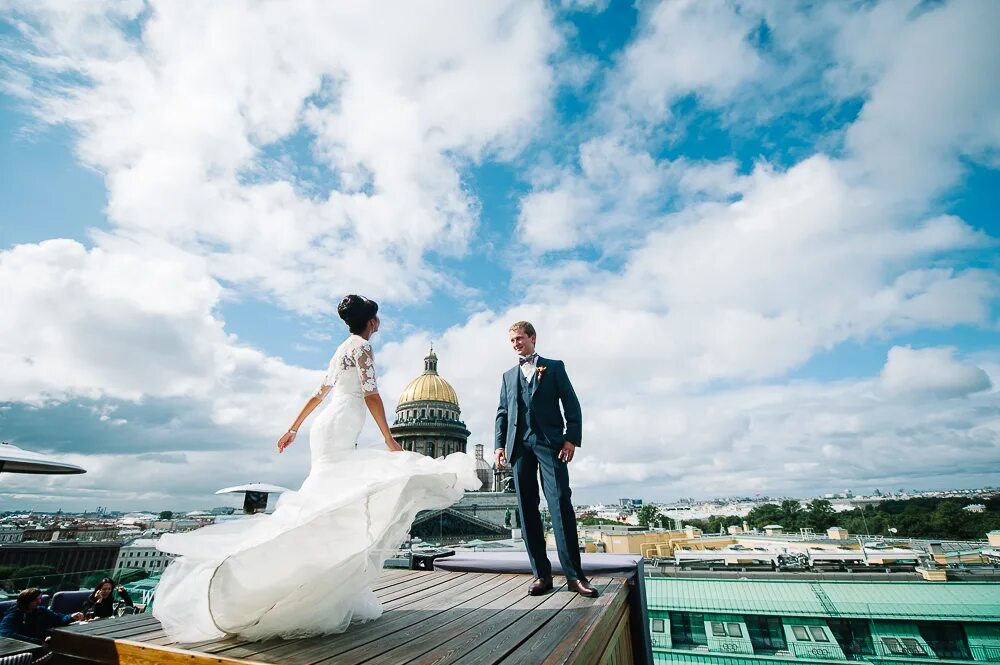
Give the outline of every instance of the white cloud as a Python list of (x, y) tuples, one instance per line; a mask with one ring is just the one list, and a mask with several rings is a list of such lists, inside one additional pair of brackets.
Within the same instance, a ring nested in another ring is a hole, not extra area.
[(583, 11), (599, 13), (603, 12), (609, 4), (610, 0), (560, 0), (561, 6), (566, 9), (578, 11)]
[[(273, 440), (289, 423), (319, 378), (320, 369), (301, 370), (248, 346), (228, 333), (216, 308), (227, 295), (220, 283), (300, 312), (328, 311), (348, 289), (393, 302), (423, 298), (436, 288), (464, 291), (428, 261), (428, 254), (463, 254), (478, 224), (478, 200), (461, 180), (461, 169), (485, 156), (510, 159), (531, 136), (548, 106), (553, 77), (548, 61), (560, 41), (544, 3), (402, 4), (379, 12), (321, 2), (203, 5), (169, 2), (78, 4), (13, 2), (10, 15), (24, 39), (8, 52), (3, 85), (44, 123), (66, 123), (76, 132), (79, 159), (105, 174), (111, 231), (93, 234), (93, 247), (60, 240), (11, 248), (0, 257), (6, 314), (0, 333), (5, 372), (0, 381), (1, 398), (41, 405), (84, 398), (141, 403), (183, 397), (186, 408), (208, 415), (219, 431), (209, 447), (239, 449), (196, 458), (208, 470), (270, 468)], [(136, 486), (110, 482), (100, 455), (88, 455), (87, 475), (68, 484), (83, 495), (151, 500), (146, 487), (156, 484), (158, 496), (191, 496), (196, 480), (205, 492), (216, 478), (164, 460), (142, 459), (134, 467)], [(285, 464), (266, 473), (293, 484), (304, 468), (308, 444), (303, 440)], [(180, 436), (187, 413), (162, 427), (179, 435), (162, 453), (197, 451), (205, 442)]]
[[(426, 260), (427, 253), (463, 253), (478, 221), (478, 201), (461, 182), (460, 167), (489, 153), (511, 157), (534, 130), (537, 117), (546, 111), (552, 80), (548, 59), (560, 40), (542, 3), (401, 4), (379, 11), (320, 2), (260, 3), (248, 12), (245, 6), (153, 2), (122, 5), (19, 4), (17, 11), (32, 49), (20, 63), (34, 85), (16, 87), (46, 122), (71, 124), (80, 134), (78, 150), (83, 161), (105, 173), (109, 191), (108, 219), (121, 231), (151, 235), (205, 257), (212, 275), (269, 295), (287, 308), (308, 312), (329, 309), (345, 286), (396, 301), (424, 298), (442, 277)], [(268, 178), (269, 151), (284, 152), (287, 141), (306, 141), (318, 166), (329, 169), (317, 195), (304, 195), (300, 178)], [(127, 31), (142, 22), (139, 37)]]
[[(614, 68), (586, 136), (572, 161), (528, 173), (536, 189), (522, 200), (511, 269), (513, 297), (433, 335), (442, 374), (456, 386), (474, 442), (490, 444), (500, 374), (513, 360), (504, 336), (510, 321), (526, 317), (540, 328), (540, 353), (565, 359), (585, 407), (584, 447), (573, 469), (579, 499), (605, 499), (616, 491), (656, 497), (918, 484), (949, 473), (960, 483), (994, 476), (1000, 447), (995, 357), (965, 363), (947, 349), (892, 349), (881, 374), (840, 382), (788, 381), (789, 372), (846, 341), (864, 342), (918, 329), (989, 325), (1000, 282), (993, 269), (963, 267), (962, 252), (984, 250), (992, 241), (934, 203), (955, 181), (964, 158), (989, 162), (997, 147), (995, 90), (987, 63), (997, 61), (995, 44), (984, 37), (993, 7), (961, 1), (914, 12), (913, 4), (882, 3), (851, 16), (834, 8), (801, 13), (758, 4), (667, 2), (645, 7), (642, 29)], [(1, 399), (42, 404), (84, 396), (101, 401), (90, 415), (110, 427), (117, 401), (187, 398), (226, 434), (228, 451), (200, 450), (192, 439), (116, 462), (102, 453), (79, 457), (91, 472), (64, 487), (101, 501), (192, 502), (219, 485), (261, 478), (294, 485), (306, 466), (305, 440), (276, 466), (272, 442), (313, 387), (318, 371), (291, 367), (227, 334), (218, 311), (226, 283), (300, 312), (324, 311), (348, 288), (388, 299), (383, 309), (439, 291), (467, 293), (428, 256), (462, 252), (480, 234), (476, 195), (462, 180), (462, 168), (486, 155), (515, 156), (546, 119), (559, 38), (541, 4), (409, 5), (375, 13), (325, 3), (265, 4), (253, 13), (234, 5), (152, 4), (140, 37), (132, 28), (145, 5), (31, 5), (19, 10), (34, 46), (19, 76), (6, 79), (49, 122), (67, 122), (80, 132), (80, 159), (107, 174), (111, 232), (95, 235), (91, 248), (66, 240), (18, 246), (0, 254), (0, 283), (12, 304), (0, 327)], [(773, 54), (807, 53), (814, 45), (793, 28), (821, 37), (810, 84), (835, 98), (858, 95), (866, 100), (860, 119), (846, 130), (846, 151), (817, 152), (787, 167), (761, 160), (747, 173), (728, 161), (709, 163), (671, 156), (639, 124), (669, 124), (671, 103), (692, 93), (724, 114), (781, 114), (802, 97), (775, 95), (807, 74)], [(383, 395), (390, 410), (403, 386), (418, 373), (432, 334), (421, 330), (377, 349)], [(774, 51), (750, 43), (762, 17), (768, 21)], [(137, 478), (115, 489), (115, 464), (136, 464)], [(601, 262), (585, 260), (581, 247), (601, 254)]]
[[(995, 38), (993, 27), (1000, 21), (1000, 5), (969, 0), (956, 0), (919, 12), (911, 11), (901, 25), (893, 3), (883, 3), (873, 10), (860, 12), (852, 25), (860, 30), (843, 32), (841, 48), (845, 68), (859, 69), (874, 79), (861, 115), (848, 131), (846, 141), (849, 153), (856, 161), (858, 177), (903, 205), (912, 206), (931, 201), (955, 183), (964, 169), (964, 158), (996, 167), (1000, 133), (1000, 91), (995, 83), (1000, 73), (1000, 43)], [(882, 34), (884, 39), (858, 39), (858, 34), (881, 33), (879, 22), (891, 28), (893, 34)]]
[[(584, 442), (571, 471), (579, 501), (609, 500), (616, 494), (665, 499), (680, 496), (745, 495), (782, 492), (807, 494), (851, 487), (859, 490), (948, 484), (986, 484), (995, 475), (1000, 448), (1000, 397), (996, 391), (950, 392), (954, 399), (912, 399), (912, 395), (886, 392), (886, 374), (899, 366), (899, 348), (890, 352), (882, 375), (828, 383), (808, 381), (726, 387), (681, 385), (670, 378), (676, 363), (632, 347), (648, 335), (668, 348), (674, 340), (661, 328), (633, 327), (617, 313), (598, 313), (584, 326), (567, 310), (547, 305), (481, 314), (435, 338), (441, 373), (457, 389), (466, 423), (473, 432), (472, 442), (490, 446), (501, 373), (514, 362), (504, 336), (508, 323), (526, 316), (539, 328), (539, 353), (565, 360), (584, 410)], [(391, 401), (404, 384), (419, 373), (418, 359), (426, 352), (426, 334), (380, 348), (379, 359), (392, 365), (382, 384), (387, 400)], [(927, 351), (946, 358), (923, 371), (924, 382), (972, 367), (953, 360), (948, 349)], [(979, 359), (977, 377), (1000, 376), (996, 357)]]
[(990, 378), (984, 370), (972, 364), (959, 361), (954, 357), (956, 351), (953, 347), (916, 349), (896, 346), (889, 350), (887, 361), (881, 373), (881, 387), (888, 395), (900, 397), (950, 398), (963, 396), (990, 389), (992, 385)]
[(695, 0), (661, 1), (649, 11), (640, 36), (630, 45), (622, 58), (620, 77), (611, 88), (617, 91), (619, 103), (630, 119), (661, 120), (666, 116), (673, 101), (689, 93), (696, 93), (711, 106), (728, 102), (741, 85), (757, 76), (762, 65), (761, 58), (750, 41), (750, 34), (758, 20), (752, 13), (740, 11), (734, 3), (708, 3)]
[[(51, 240), (35, 245), (20, 245), (0, 254), (0, 280), (5, 296), (5, 315), (0, 322), (0, 360), (6, 370), (0, 376), (0, 400), (36, 404), (79, 398), (139, 401), (145, 398), (195, 397), (208, 405), (215, 423), (247, 430), (279, 431), (300, 397), (304, 383), (317, 381), (321, 373), (292, 367), (244, 345), (223, 330), (223, 322), (213, 314), (223, 291), (206, 273), (204, 262), (164, 245), (147, 245), (108, 237), (103, 247), (88, 250), (73, 240)], [(178, 442), (179, 450), (195, 446), (193, 442)]]
[(637, 150), (624, 138), (605, 135), (585, 142), (579, 147), (578, 170), (569, 167), (558, 173), (554, 181), (550, 169), (537, 173), (537, 189), (522, 199), (518, 222), (518, 235), (528, 249), (537, 254), (589, 245), (599, 246), (604, 254), (617, 254), (641, 244), (645, 233), (660, 220), (656, 218), (665, 208), (677, 208), (705, 199), (724, 198), (742, 189), (742, 180), (732, 162), (694, 162), (683, 159), (656, 161), (646, 151)]

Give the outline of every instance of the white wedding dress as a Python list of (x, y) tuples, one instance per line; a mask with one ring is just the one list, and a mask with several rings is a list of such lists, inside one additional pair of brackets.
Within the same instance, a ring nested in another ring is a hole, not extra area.
[(439, 460), (414, 453), (357, 448), (357, 439), (365, 419), (364, 395), (378, 392), (372, 349), (363, 338), (353, 335), (337, 348), (323, 386), (331, 386), (325, 407), (310, 428), (311, 470), (298, 492), (283, 493), (273, 513), (209, 526), (189, 533), (162, 535), (157, 548), (180, 556), (168, 564), (154, 596), (153, 613), (169, 636), (184, 643), (215, 639), (231, 634), (254, 640), (277, 636), (292, 637), (341, 632), (352, 623), (379, 618), (382, 609), (371, 588), (386, 558), (398, 549), (418, 511), (444, 508), (460, 500), (464, 491), (480, 488), (473, 458), (460, 452)]

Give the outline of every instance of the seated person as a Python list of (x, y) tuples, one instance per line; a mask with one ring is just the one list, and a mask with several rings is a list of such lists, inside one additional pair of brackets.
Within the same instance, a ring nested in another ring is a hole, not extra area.
[[(115, 582), (109, 578), (104, 578), (99, 584), (91, 595), (84, 601), (82, 609), (85, 614), (93, 612), (94, 616), (100, 618), (106, 618), (114, 615), (115, 590)], [(133, 602), (123, 585), (117, 585), (117, 591), (126, 607), (134, 607)]]
[(83, 619), (83, 614), (79, 612), (71, 615), (57, 613), (40, 606), (41, 592), (38, 588), (29, 588), (22, 591), (17, 598), (16, 607), (7, 612), (0, 623), (0, 636), (8, 637), (37, 644), (43, 644), (50, 634), (52, 628), (67, 625), (73, 621)]

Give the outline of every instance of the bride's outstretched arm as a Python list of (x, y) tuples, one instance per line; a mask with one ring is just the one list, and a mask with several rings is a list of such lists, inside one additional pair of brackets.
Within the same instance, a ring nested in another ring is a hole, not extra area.
[(376, 422), (385, 440), (385, 442), (390, 451), (401, 451), (402, 447), (394, 438), (389, 427), (386, 417), (384, 406), (379, 393), (375, 392), (364, 395), (364, 400), (373, 418)]
[(307, 402), (302, 409), (292, 425), (282, 436), (277, 443), (278, 452), (280, 453), (289, 446), (294, 440), (301, 425), (324, 399), (331, 389), (330, 385), (323, 385)]

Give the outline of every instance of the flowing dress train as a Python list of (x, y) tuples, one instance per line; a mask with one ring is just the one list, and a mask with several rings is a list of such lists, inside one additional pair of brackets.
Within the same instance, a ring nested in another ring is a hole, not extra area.
[(370, 344), (354, 334), (337, 348), (323, 384), (331, 387), (326, 405), (310, 427), (311, 469), (299, 491), (282, 494), (273, 513), (214, 525), (184, 534), (164, 534), (157, 544), (160, 550), (178, 555), (165, 570), (155, 594), (153, 612), (168, 635), (183, 643), (215, 639), (230, 634), (253, 640), (343, 632), (351, 623), (379, 618), (382, 610), (372, 589), (386, 559), (400, 545), (418, 511), (441, 509), (458, 502), (464, 491), (480, 488), (473, 458), (461, 452), (437, 459), (414, 453), (356, 448), (366, 412), (363, 396), (377, 392), (375, 365)]

